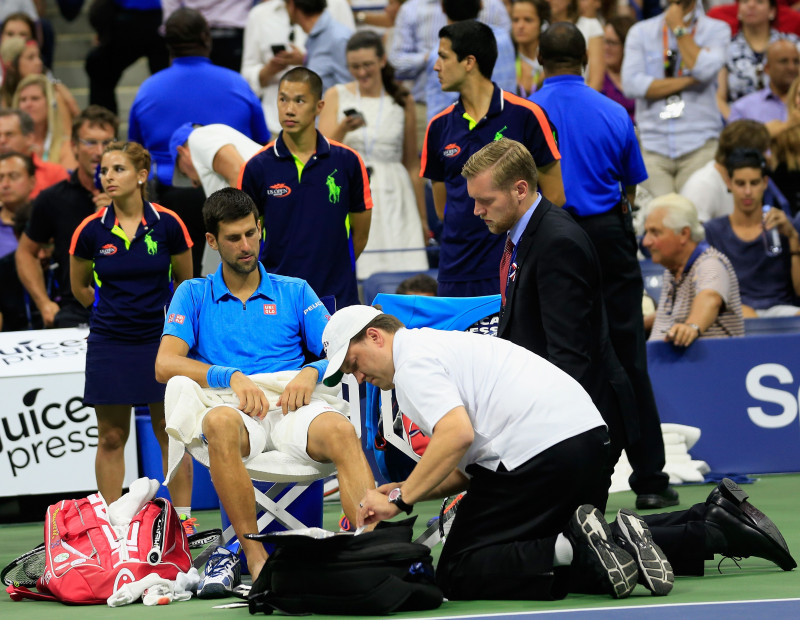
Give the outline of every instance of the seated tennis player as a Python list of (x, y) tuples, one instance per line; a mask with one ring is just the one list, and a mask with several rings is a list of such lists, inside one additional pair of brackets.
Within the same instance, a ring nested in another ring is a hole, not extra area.
[[(313, 394), (327, 367), (326, 359), (304, 365), (304, 350), (322, 358), (322, 334), (329, 318), (323, 304), (305, 280), (268, 274), (258, 260), (261, 232), (255, 204), (247, 194), (231, 187), (214, 192), (206, 201), (203, 210), (208, 245), (219, 252), (222, 263), (214, 275), (188, 280), (178, 287), (170, 305), (156, 362), (156, 376), (162, 383), (177, 375), (187, 376), (203, 387), (230, 387), (240, 399), (239, 407), (217, 406), (204, 413), (201, 426), (208, 445), (211, 479), (244, 551), (254, 582), (268, 556), (261, 543), (246, 539), (243, 534), (258, 532), (252, 483), (242, 462), (266, 450), (279, 450), (297, 458), (334, 463), (338, 471), (342, 507), (350, 523), (357, 523), (358, 501), (375, 482), (351, 421)], [(234, 571), (214, 570), (213, 555), (198, 593), (206, 597), (224, 595), (234, 587), (239, 566), (234, 556), (225, 558), (223, 551), (220, 560)], [(264, 392), (247, 375), (298, 370), (272, 409)]]

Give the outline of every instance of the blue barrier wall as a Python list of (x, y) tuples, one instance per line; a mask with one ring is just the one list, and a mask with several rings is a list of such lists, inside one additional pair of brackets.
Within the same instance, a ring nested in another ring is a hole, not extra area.
[(743, 473), (800, 472), (800, 420), (797, 415), (800, 404), (800, 333), (716, 339), (700, 339), (684, 350), (662, 342), (648, 342), (649, 371), (662, 421), (696, 426), (702, 430), (702, 436), (691, 452), (694, 458), (705, 460), (716, 471)]

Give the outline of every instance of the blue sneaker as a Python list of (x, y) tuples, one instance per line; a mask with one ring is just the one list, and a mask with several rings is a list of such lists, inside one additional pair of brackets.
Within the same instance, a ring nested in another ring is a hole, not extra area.
[(198, 585), (197, 596), (205, 599), (231, 596), (234, 588), (241, 583), (241, 568), (239, 555), (233, 553), (224, 547), (218, 547), (210, 557), (206, 565), (203, 577)]

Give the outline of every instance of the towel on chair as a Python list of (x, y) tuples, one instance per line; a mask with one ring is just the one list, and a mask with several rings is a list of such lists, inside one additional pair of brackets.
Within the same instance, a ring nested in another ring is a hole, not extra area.
[[(171, 480), (186, 450), (196, 459), (208, 467), (208, 454), (207, 447), (201, 438), (202, 431), (201, 420), (204, 413), (210, 408), (221, 405), (228, 405), (238, 409), (239, 399), (231, 388), (202, 388), (196, 381), (184, 376), (175, 376), (168, 381), (165, 394), (165, 408), (166, 430), (169, 437), (168, 466), (165, 483)], [(299, 371), (283, 371), (275, 373), (265, 373), (248, 376), (265, 393), (270, 405), (270, 411), (278, 410), (276, 403), (288, 383), (297, 375)], [(349, 404), (340, 397), (339, 387), (329, 388), (319, 383), (312, 394), (344, 414), (349, 416)]]

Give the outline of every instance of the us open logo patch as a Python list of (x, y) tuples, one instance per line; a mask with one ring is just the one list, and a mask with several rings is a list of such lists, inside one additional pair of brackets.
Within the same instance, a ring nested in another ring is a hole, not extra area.
[(113, 244), (109, 243), (102, 246), (98, 252), (102, 256), (111, 256), (117, 252), (117, 247)]
[(283, 183), (277, 183), (269, 187), (266, 192), (268, 196), (279, 197), (286, 197), (291, 194), (291, 188)]
[(264, 310), (264, 314), (267, 315), (277, 315), (277, 311), (276, 304), (264, 304), (263, 308)]
[(443, 151), (443, 156), (450, 158), (455, 157), (461, 153), (461, 149), (455, 142), (450, 144), (446, 145)]

